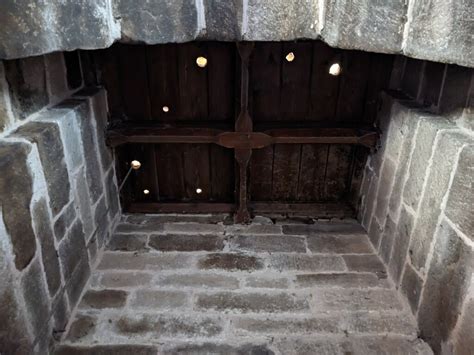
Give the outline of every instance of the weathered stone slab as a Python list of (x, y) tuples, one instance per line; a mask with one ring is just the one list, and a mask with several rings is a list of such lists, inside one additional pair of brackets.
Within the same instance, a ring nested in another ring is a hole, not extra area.
[(165, 223), (163, 227), (164, 232), (172, 234), (186, 233), (189, 234), (211, 234), (216, 235), (224, 232), (224, 226), (217, 224), (193, 223)]
[(393, 220), (391, 215), (389, 215), (386, 220), (385, 226), (382, 234), (380, 246), (379, 253), (382, 259), (386, 263), (388, 263), (390, 259), (395, 238), (396, 235), (397, 225)]
[(244, 255), (246, 254), (226, 253), (219, 254), (209, 254), (201, 258), (198, 262), (198, 267), (201, 269), (221, 269), (231, 271), (236, 270), (247, 271), (251, 271), (255, 270), (262, 269), (264, 265), (262, 259), (256, 256)]
[(97, 226), (97, 230), (95, 235), (98, 242), (98, 246), (102, 247), (109, 237), (109, 221), (108, 216), (105, 196), (102, 196), (97, 203), (95, 209), (94, 213), (94, 217), (95, 225)]
[(307, 299), (286, 293), (271, 294), (251, 293), (238, 293), (223, 292), (214, 294), (197, 294), (195, 308), (202, 310), (230, 311), (245, 312), (264, 312), (268, 313), (283, 312), (297, 312), (308, 311), (309, 307)]
[(157, 285), (164, 286), (169, 286), (181, 288), (182, 287), (205, 288), (222, 288), (235, 289), (239, 287), (239, 280), (233, 276), (229, 276), (209, 273), (210, 274), (186, 274), (185, 275), (179, 274), (170, 275), (159, 278), (156, 282)]
[(240, 250), (256, 252), (291, 252), (306, 253), (306, 247), (304, 238), (296, 237), (295, 236), (289, 237), (281, 235), (282, 236), (268, 235), (244, 235), (233, 237), (230, 242), (230, 246), (231, 250), (240, 251)]
[(355, 272), (371, 272), (376, 274), (380, 278), (386, 278), (387, 276), (384, 265), (380, 259), (377, 255), (372, 254), (366, 255), (362, 254), (360, 255), (344, 255), (343, 258), (348, 270)]
[(321, 235), (319, 236), (313, 236), (307, 237), (307, 242), (309, 250), (314, 253), (328, 253), (351, 254), (363, 254), (372, 253), (373, 250), (367, 237), (362, 235)]
[(142, 235), (136, 234), (137, 235), (129, 234), (114, 234), (111, 239), (107, 247), (108, 250), (117, 251), (142, 251), (146, 249), (147, 237), (146, 235)]
[(0, 133), (4, 131), (4, 129), (11, 125), (14, 121), (14, 117), (11, 105), (9, 87), (8, 83), (5, 76), (5, 68), (3, 62), (4, 61), (0, 61)]
[[(397, 166), (395, 162), (391, 159), (387, 157), (384, 161), (378, 187), (377, 194), (377, 203), (374, 214), (381, 226), (385, 225), (385, 222), (388, 210), (388, 206), (390, 199), (396, 173)], [(381, 235), (378, 232), (378, 238), (370, 238), (374, 246), (378, 249), (379, 244)]]
[(135, 287), (138, 286), (145, 286), (151, 284), (152, 274), (140, 272), (104, 272), (106, 273), (96, 274), (99, 278), (95, 286), (110, 288)]
[(371, 273), (323, 273), (319, 274), (312, 274), (296, 275), (295, 285), (299, 287), (311, 288), (312, 287), (331, 287), (354, 288), (362, 288), (385, 287), (389, 286), (385, 282), (381, 282), (375, 274)]
[(268, 267), (280, 271), (286, 271), (290, 270), (319, 272), (328, 271), (345, 271), (346, 269), (343, 258), (339, 256), (302, 255), (304, 254), (297, 255), (285, 254), (274, 254), (269, 257)]
[(87, 260), (87, 252), (85, 244), (84, 235), (82, 227), (82, 224), (80, 220), (76, 220), (69, 232), (67, 237), (63, 240), (59, 246), (58, 252), (65, 278), (68, 279), (70, 278), (74, 270), (82, 260)]
[(33, 206), (33, 218), (35, 226), (36, 234), (40, 242), (42, 259), (43, 265), (50, 294), (52, 296), (56, 293), (61, 283), (61, 275), (58, 256), (54, 243), (54, 236), (51, 223), (51, 220), (46, 200), (43, 198)]
[(218, 335), (223, 331), (224, 326), (222, 320), (215, 318), (199, 316), (173, 315), (138, 314), (130, 316), (123, 316), (116, 320), (112, 320), (113, 327), (116, 332), (122, 335), (131, 336), (142, 335), (156, 339), (162, 337), (176, 338), (201, 337), (210, 337)]
[(276, 354), (266, 345), (259, 345), (247, 344), (238, 346), (223, 344), (216, 344), (207, 342), (202, 344), (185, 343), (181, 345), (167, 346), (160, 350), (160, 354), (166, 355), (179, 354), (185, 355), (206, 354), (216, 354), (239, 355), (243, 354), (274, 355)]
[(261, 224), (239, 225), (238, 224), (227, 226), (226, 230), (226, 234), (243, 235), (249, 235), (266, 234), (268, 235), (275, 234), (279, 235), (282, 234), (282, 228), (280, 225), (268, 224)]
[[(83, 222), (84, 231), (87, 241), (95, 230), (95, 222), (92, 215), (92, 203), (90, 198), (89, 191), (85, 174), (84, 169), (81, 169), (75, 177), (75, 198), (80, 211), (81, 219)], [(102, 221), (100, 222), (104, 223), (107, 221)]]
[(0, 202), (2, 206), (3, 220), (5, 224), (5, 228), (10, 238), (15, 256), (15, 265), (18, 270), (24, 269), (30, 262), (34, 256), (36, 251), (36, 244), (35, 237), (31, 221), (30, 206), (33, 190), (33, 178), (28, 166), (27, 160), (31, 150), (31, 147), (23, 143), (10, 143), (2, 142), (0, 145), (0, 170), (2, 174), (0, 181)]
[(141, 355), (157, 355), (157, 350), (154, 346), (134, 345), (106, 345), (86, 346), (82, 346), (62, 345), (55, 351), (55, 355), (88, 355), (92, 354), (103, 355), (128, 355), (132, 354)]
[(98, 321), (96, 317), (92, 315), (83, 314), (79, 314), (71, 325), (68, 333), (66, 339), (70, 341), (86, 340), (87, 338), (91, 338), (95, 331)]
[(154, 235), (150, 236), (149, 243), (150, 247), (160, 251), (216, 251), (223, 250), (224, 246), (224, 240), (222, 236), (208, 235), (172, 235), (168, 234), (166, 235)]
[(77, 214), (76, 207), (74, 202), (70, 202), (63, 210), (61, 214), (57, 218), (54, 224), (54, 231), (57, 241), (61, 241), (66, 234), (67, 230), (76, 218)]
[(125, 270), (142, 270), (146, 269), (155, 270), (162, 270), (186, 268), (191, 265), (192, 259), (189, 255), (181, 254), (152, 254), (154, 253), (141, 254), (118, 252), (105, 252), (101, 261), (97, 268), (100, 270), (116, 269)]
[(446, 342), (456, 324), (465, 297), (470, 284), (474, 265), (474, 253), (471, 247), (466, 244), (444, 220), (441, 224), (436, 235), (434, 250), (419, 308), (418, 319), (422, 337), (431, 345), (435, 352), (440, 352), (442, 343)]
[(466, 300), (466, 304), (463, 310), (463, 314), (459, 324), (458, 331), (453, 340), (453, 346), (455, 354), (461, 354), (465, 353), (468, 354), (474, 347), (474, 337), (471, 335), (474, 334), (474, 298), (470, 298), (472, 299)]
[(289, 288), (290, 284), (289, 279), (285, 277), (271, 276), (264, 277), (264, 276), (250, 276), (245, 279), (245, 287), (260, 288), (283, 289)]
[[(67, 2), (51, 2), (39, 3), (29, 0), (23, 0), (6, 4), (2, 9), (1, 21), (9, 31), (0, 31), (0, 58), (14, 58), (32, 56), (57, 51), (69, 51), (79, 48), (87, 49), (108, 47), (119, 37), (111, 12), (109, 3), (104, 0), (91, 2), (82, 0), (71, 3)], [(51, 20), (54, 13), (55, 21)]]
[(42, 167), (45, 177), (50, 199), (50, 207), (55, 217), (69, 201), (70, 191), (69, 175), (67, 169), (62, 142), (58, 125), (53, 123), (31, 121), (18, 129), (14, 135), (18, 137), (22, 137), (37, 145)]
[(306, 0), (287, 1), (283, 0), (267, 0), (263, 1), (255, 0), (249, 0), (247, 5), (242, 26), (242, 35), (244, 40), (260, 41), (285, 40), (292, 40), (298, 38), (317, 38), (319, 34), (320, 18), (320, 11), (318, 3)]
[(120, 308), (124, 307), (127, 299), (127, 292), (120, 290), (107, 289), (105, 290), (88, 290), (84, 295), (81, 302), (79, 307), (84, 308), (102, 309), (109, 308)]
[(464, 147), (460, 155), (457, 167), (451, 187), (445, 209), (445, 213), (458, 227), (463, 233), (474, 241), (474, 156), (474, 145)]
[(73, 309), (79, 301), (81, 295), (89, 279), (91, 271), (89, 263), (87, 259), (82, 259), (75, 269), (73, 274), (67, 281), (66, 291), (68, 296), (69, 302), (70, 307)]
[(156, 226), (160, 224), (167, 223), (172, 223), (176, 222), (185, 223), (194, 223), (215, 224), (224, 221), (228, 215), (224, 214), (185, 214), (187, 215), (179, 214), (141, 214), (136, 213), (128, 215), (124, 213), (123, 220), (130, 224), (133, 224), (140, 228), (144, 226), (152, 225)]
[(114, 16), (120, 18), (122, 40), (134, 42), (144, 42), (149, 44), (175, 42), (179, 43), (194, 40), (197, 34), (200, 32), (201, 26), (197, 8), (195, 3), (184, 0), (170, 1), (166, 0), (152, 1), (146, 1), (138, 7), (132, 2), (125, 0), (118, 0), (113, 3), (114, 9)]
[(365, 230), (363, 229), (357, 221), (353, 220), (348, 220), (346, 221), (338, 221), (318, 222), (314, 224), (301, 224), (283, 225), (282, 228), (284, 234), (295, 235), (330, 234), (330, 233), (339, 234), (366, 234)]
[(204, 2), (206, 27), (205, 32), (205, 38), (209, 38), (213, 40), (236, 41), (241, 40), (243, 12), (243, 1), (241, 0), (218, 1), (214, 0), (205, 0)]
[(67, 76), (65, 63), (63, 53), (56, 52), (44, 56), (44, 60), (46, 69), (46, 81), (48, 93), (49, 101), (52, 103), (57, 102), (69, 94), (69, 90), (67, 82)]
[(412, 17), (408, 25), (408, 31), (404, 51), (407, 55), (429, 60), (460, 64), (466, 66), (474, 66), (474, 61), (473, 57), (474, 39), (471, 37), (474, 30), (474, 25), (472, 21), (472, 4), (468, 1), (444, 1), (436, 0), (434, 1), (422, 1), (414, 3), (411, 15)]
[(115, 176), (115, 169), (111, 168), (105, 177), (105, 192), (107, 200), (107, 204), (109, 209), (109, 216), (112, 221), (118, 213), (120, 208), (119, 197), (118, 187), (116, 183)]
[(405, 270), (403, 276), (401, 284), (401, 290), (408, 300), (410, 306), (413, 313), (416, 314), (423, 285), (423, 280), (415, 271), (412, 266), (407, 263), (405, 266)]
[(136, 292), (132, 299), (131, 298), (130, 306), (136, 308), (170, 309), (174, 309), (186, 306), (188, 303), (188, 301), (186, 293), (177, 291), (153, 290), (151, 289), (140, 289), (136, 291)]

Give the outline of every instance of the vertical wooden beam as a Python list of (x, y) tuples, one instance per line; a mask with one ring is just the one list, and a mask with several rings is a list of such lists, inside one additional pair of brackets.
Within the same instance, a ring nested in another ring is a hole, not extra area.
[[(237, 47), (241, 60), (241, 89), (240, 112), (235, 124), (235, 132), (251, 133), (253, 130), (253, 123), (248, 111), (249, 76), (249, 59), (254, 47), (253, 43), (249, 42), (247, 43), (238, 43)], [(252, 153), (252, 149), (235, 149), (235, 158), (239, 166), (239, 191), (238, 195), (239, 199), (239, 206), (234, 218), (236, 223), (248, 223), (250, 220), (250, 214), (248, 208), (248, 193), (247, 174), (248, 166)]]

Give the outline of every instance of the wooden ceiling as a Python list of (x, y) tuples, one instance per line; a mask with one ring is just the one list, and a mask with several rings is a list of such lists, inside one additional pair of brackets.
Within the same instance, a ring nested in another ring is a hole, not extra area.
[[(237, 211), (238, 222), (249, 220), (249, 212), (266, 213), (302, 213), (317, 217), (346, 216), (353, 213), (362, 170), (368, 150), (376, 141), (376, 133), (373, 128), (379, 92), (387, 87), (392, 65), (392, 56), (334, 49), (318, 41), (282, 42), (233, 43), (199, 42), (150, 46), (118, 44), (109, 49), (94, 52), (94, 61), (101, 83), (107, 88), (111, 115), (108, 142), (117, 149), (117, 162), (121, 179), (128, 172), (130, 160), (136, 159), (142, 161), (142, 168), (132, 173), (121, 196), (126, 210), (145, 212), (218, 212)], [(329, 67), (337, 62), (343, 70), (339, 76), (329, 75)], [(206, 67), (199, 67), (195, 61), (199, 56), (207, 59)], [(286, 57), (292, 52), (294, 60), (288, 61)]]

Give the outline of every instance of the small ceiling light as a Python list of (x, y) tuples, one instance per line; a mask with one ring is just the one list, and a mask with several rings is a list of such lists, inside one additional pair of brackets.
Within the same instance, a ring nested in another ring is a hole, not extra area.
[(202, 189), (201, 188), (197, 188), (196, 191), (197, 194), (201, 194), (202, 193)]
[(166, 113), (169, 112), (169, 107), (167, 106), (163, 106), (162, 110), (164, 110), (162, 111)]
[(287, 57), (285, 57), (288, 62), (290, 62), (294, 61), (295, 57), (294, 53), (293, 52), (289, 52), (286, 56)]
[(206, 58), (202, 56), (200, 56), (196, 59), (196, 63), (199, 67), (203, 68), (207, 66), (207, 62), (208, 62)]
[(339, 63), (335, 63), (331, 65), (329, 69), (329, 74), (335, 76), (337, 76), (341, 74), (342, 68)]
[(144, 191), (143, 189), (143, 194), (147, 195), (151, 192), (147, 189), (145, 189)]
[(140, 161), (136, 160), (132, 160), (134, 161), (131, 161), (131, 168), (135, 170), (138, 170), (141, 166), (141, 165)]

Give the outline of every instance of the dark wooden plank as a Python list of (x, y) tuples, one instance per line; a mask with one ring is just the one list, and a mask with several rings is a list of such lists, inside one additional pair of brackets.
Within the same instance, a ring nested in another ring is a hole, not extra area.
[(251, 95), (253, 99), (252, 113), (256, 121), (269, 121), (281, 119), (280, 111), (280, 93), (281, 75), (282, 49), (282, 44), (276, 42), (266, 43), (256, 43), (254, 52), (251, 59), (250, 68), (250, 81), (252, 84), (252, 91)]
[[(149, 83), (151, 107), (152, 116), (154, 120), (163, 121), (174, 121), (181, 118), (179, 95), (178, 64), (178, 48), (176, 44), (164, 44), (160, 45), (147, 46), (147, 59), (149, 75)], [(168, 107), (169, 111), (164, 113), (163, 107)]]
[[(310, 104), (310, 90), (312, 62), (312, 46), (311, 42), (289, 42), (283, 44), (283, 58), (281, 66), (280, 108), (281, 115), (287, 119), (292, 120), (302, 120), (307, 118)], [(295, 55), (295, 59), (290, 62), (286, 60), (286, 56), (291, 52)]]
[(355, 217), (355, 212), (351, 206), (344, 202), (334, 202), (312, 203), (292, 203), (270, 202), (253, 202), (249, 205), (254, 214), (284, 215), (291, 216), (296, 216), (316, 218), (351, 218)]
[(290, 145), (276, 144), (274, 150), (272, 196), (272, 201), (296, 201), (299, 174), (300, 156), (301, 146), (297, 144), (295, 145)]
[(151, 119), (150, 101), (149, 97), (148, 82), (148, 76), (146, 54), (145, 46), (133, 45), (123, 45), (119, 47), (120, 49), (120, 66), (122, 99), (124, 103), (125, 111), (126, 116), (132, 119), (138, 118), (143, 119)]
[[(184, 144), (179, 146), (181, 146), (183, 150), (184, 175), (185, 189), (185, 198), (189, 200), (207, 200), (211, 195), (209, 149), (209, 145)], [(197, 189), (201, 189), (201, 193), (197, 193)]]
[(334, 119), (337, 107), (337, 101), (340, 82), (340, 76), (334, 76), (329, 74), (329, 69), (330, 65), (340, 60), (339, 50), (330, 47), (322, 42), (313, 42), (313, 50), (312, 61), (310, 103), (311, 101), (310, 115), (307, 119), (319, 121), (328, 120), (330, 121)]
[(271, 200), (272, 194), (272, 187), (273, 155), (274, 146), (269, 146), (262, 149), (257, 149), (253, 151), (252, 158), (250, 164), (250, 192), (251, 200), (258, 201), (267, 201)]
[[(154, 149), (153, 144), (134, 144), (131, 148), (133, 156), (133, 160), (137, 160), (141, 162), (141, 167), (137, 170), (133, 170), (130, 177), (133, 178), (134, 184), (133, 190), (134, 192), (134, 200), (140, 202), (155, 202), (159, 200), (159, 192), (157, 172)], [(149, 194), (144, 193), (145, 190), (149, 190)]]
[(336, 115), (336, 121), (350, 121), (363, 116), (364, 110), (364, 103), (366, 95), (368, 79), (368, 75), (370, 67), (370, 54), (366, 52), (354, 51), (346, 51), (342, 53), (342, 67), (341, 80)]
[(228, 121), (232, 121), (234, 116), (234, 94), (235, 85), (234, 87), (235, 49), (235, 45), (231, 43), (226, 43), (208, 42), (208, 84), (209, 106), (209, 114), (208, 118), (211, 120)]
[(228, 202), (232, 202), (234, 199), (234, 183), (235, 179), (234, 170), (234, 152), (230, 149), (226, 149), (222, 147), (214, 145), (210, 145), (210, 163), (211, 185), (211, 201)]
[(181, 213), (185, 214), (187, 213), (196, 214), (203, 213), (201, 214), (214, 213), (231, 213), (235, 211), (235, 205), (231, 203), (212, 203), (197, 202), (193, 203), (132, 203), (127, 212), (136, 213)]
[(208, 66), (217, 64), (208, 62), (207, 67), (201, 68), (196, 64), (196, 60), (199, 56), (208, 57), (207, 49), (204, 43), (199, 43), (191, 42), (178, 45), (178, 73), (179, 81), (180, 105), (181, 119), (196, 120), (207, 118), (209, 113), (208, 108)]
[(327, 166), (325, 180), (325, 194), (324, 199), (328, 201), (338, 201), (346, 197), (349, 191), (350, 186), (349, 185), (351, 170), (351, 164), (353, 156), (353, 149), (350, 145), (333, 144), (329, 146)]
[(177, 201), (181, 200), (185, 196), (183, 155), (183, 151), (181, 147), (173, 144), (157, 144), (155, 147), (155, 153), (158, 176), (158, 184), (160, 188), (160, 199), (164, 200)]
[(302, 202), (317, 201), (322, 201), (324, 194), (324, 182), (326, 171), (326, 166), (327, 162), (329, 145), (325, 144), (316, 145), (314, 144), (303, 144), (302, 148), (300, 168), (300, 176), (297, 194), (297, 200)]

